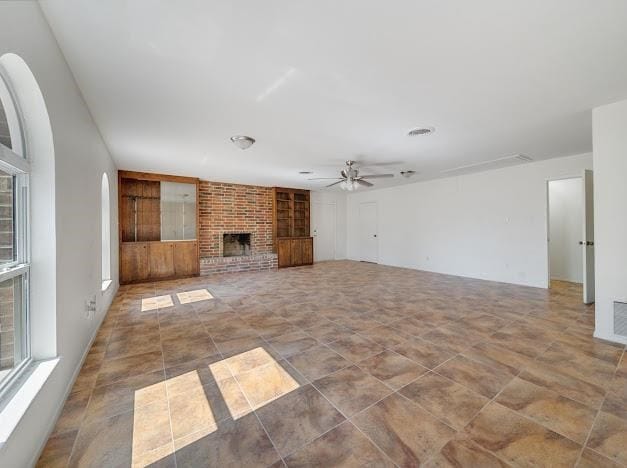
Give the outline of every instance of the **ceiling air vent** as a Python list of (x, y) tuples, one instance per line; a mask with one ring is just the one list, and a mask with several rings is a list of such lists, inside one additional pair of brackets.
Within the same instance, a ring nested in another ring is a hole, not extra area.
[(625, 337), (627, 337), (627, 303), (614, 301), (614, 334)]
[(530, 162), (534, 160), (530, 157), (523, 154), (517, 154), (508, 156), (486, 161), (479, 162), (440, 171), (444, 174), (457, 173), (466, 173), (482, 171), (506, 167), (518, 164), (522, 162)]
[(532, 158), (526, 155), (522, 154), (517, 154), (513, 157), (521, 161), (525, 162), (529, 162), (533, 160)]
[(407, 135), (411, 137), (416, 136), (429, 135), (433, 133), (436, 129), (433, 127), (419, 127), (421, 128), (417, 128), (410, 130)]

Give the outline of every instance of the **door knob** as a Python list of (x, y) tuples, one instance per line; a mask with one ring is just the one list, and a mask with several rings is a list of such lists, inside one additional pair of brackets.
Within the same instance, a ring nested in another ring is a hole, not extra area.
[(376, 238), (378, 236), (375, 234), (372, 236)]

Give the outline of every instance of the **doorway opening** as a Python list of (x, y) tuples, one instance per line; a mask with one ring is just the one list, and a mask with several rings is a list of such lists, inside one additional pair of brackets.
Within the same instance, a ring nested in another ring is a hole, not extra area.
[(314, 261), (317, 262), (336, 259), (336, 203), (312, 202), (312, 228), (314, 247)]
[(376, 202), (362, 202), (359, 207), (359, 236), (360, 234), (359, 249), (360, 253), (359, 257), (361, 261), (372, 263), (378, 263), (379, 252), (378, 241), (378, 211)]
[(594, 261), (592, 185), (592, 171), (585, 171), (582, 176), (548, 180), (547, 187), (548, 287), (582, 290), (583, 302), (588, 304), (594, 302)]

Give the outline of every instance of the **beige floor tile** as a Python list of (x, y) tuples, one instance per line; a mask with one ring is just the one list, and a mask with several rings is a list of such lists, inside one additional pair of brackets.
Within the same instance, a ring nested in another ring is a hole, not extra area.
[(360, 429), (385, 453), (399, 466), (420, 466), (439, 451), (455, 434), (456, 431), (437, 420), (417, 405), (397, 394), (393, 394), (371, 407), (355, 416), (350, 420)]
[(615, 416), (604, 412), (600, 412), (595, 422), (587, 444), (588, 447), (605, 456), (615, 462), (623, 465), (627, 465), (627, 420)]
[(488, 366), (469, 359), (463, 356), (458, 356), (436, 368), (435, 372), (469, 388), (488, 398), (493, 398), (513, 377), (507, 368), (503, 366), (498, 367)]
[(490, 403), (466, 428), (472, 440), (485, 449), (492, 452), (500, 458), (515, 465), (528, 465), (561, 467), (573, 466), (582, 448), (577, 444), (555, 433), (496, 403)]
[(260, 408), (257, 413), (263, 425), (282, 456), (286, 456), (340, 423), (345, 419), (317, 390), (310, 385), (306, 385), (287, 394)]
[(488, 403), (489, 399), (445, 377), (430, 372), (400, 390), (401, 394), (418, 404), (450, 426), (460, 430)]
[(489, 452), (483, 449), (469, 439), (462, 437), (458, 438), (456, 437), (445, 445), (438, 454), (425, 465), (430, 468), (455, 468), (459, 467), (504, 468), (510, 466)]
[(301, 353), (289, 357), (287, 361), (306, 378), (313, 381), (343, 368), (350, 366), (351, 362), (347, 360), (331, 349), (327, 346), (323, 345), (319, 345), (308, 349)]
[(351, 366), (319, 379), (314, 382), (314, 386), (340, 410), (345, 416), (349, 417), (371, 405), (392, 392), (389, 388), (366, 372), (355, 366)]
[(355, 363), (360, 361), (373, 355), (381, 352), (385, 349), (380, 345), (364, 337), (357, 334), (353, 334), (339, 339), (327, 345), (333, 350), (348, 360)]
[(151, 352), (115, 359), (105, 360), (100, 369), (96, 383), (96, 386), (106, 385), (121, 380), (141, 374), (153, 372), (159, 370), (163, 371), (163, 359), (161, 351)]
[(276, 362), (255, 368), (250, 371), (239, 374), (235, 377), (246, 397), (254, 409), (259, 408), (268, 403), (300, 387), (297, 377), (292, 375), (287, 369), (289, 364), (283, 362)]
[(286, 458), (287, 467), (311, 467), (315, 466), (326, 467), (363, 467), (367, 466), (371, 467), (390, 468), (396, 466), (353, 425), (347, 421)]
[(597, 412), (593, 409), (582, 404), (561, 396), (556, 393), (521, 379), (515, 378), (499, 395), (496, 400), (500, 404), (527, 416), (546, 427), (581, 444), (585, 442)]
[(402, 387), (415, 380), (429, 370), (424, 368), (413, 361), (399, 354), (389, 350), (386, 350), (381, 353), (373, 356), (357, 363), (358, 366), (394, 390), (397, 390)]
[(411, 359), (423, 366), (427, 368), (432, 369), (456, 355), (447, 349), (432, 343), (416, 338), (410, 338), (399, 344), (392, 347), (394, 351)]
[(233, 466), (251, 467), (264, 466), (269, 466), (281, 459), (267, 435), (254, 414), (249, 414), (237, 420), (228, 420), (219, 425), (217, 430), (207, 433), (200, 432), (175, 441), (177, 467), (212, 466), (218, 467)]
[(71, 453), (78, 431), (79, 430), (74, 430), (66, 432), (54, 434), (48, 440), (37, 462), (36, 467), (39, 468), (62, 468), (67, 467)]

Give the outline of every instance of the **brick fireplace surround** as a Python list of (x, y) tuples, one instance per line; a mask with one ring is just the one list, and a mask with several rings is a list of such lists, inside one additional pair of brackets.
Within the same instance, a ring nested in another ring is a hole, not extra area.
[[(201, 181), (199, 188), (200, 274), (204, 276), (215, 273), (267, 270), (277, 268), (277, 255), (273, 253), (272, 230), (272, 188), (266, 187)], [(222, 257), (222, 241), (224, 233), (251, 233), (251, 255), (235, 257)]]

